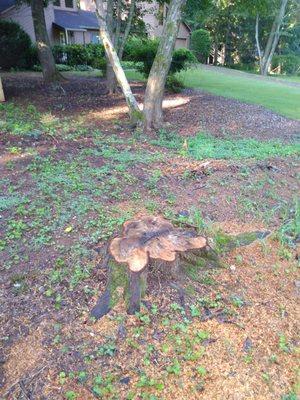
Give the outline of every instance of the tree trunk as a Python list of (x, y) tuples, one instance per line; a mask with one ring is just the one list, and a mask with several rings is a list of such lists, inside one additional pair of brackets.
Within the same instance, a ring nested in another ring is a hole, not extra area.
[[(136, 0), (131, 0), (130, 7), (127, 20), (125, 29), (124, 34), (120, 42), (121, 17), (121, 7), (122, 5), (120, 0), (118, 0), (117, 7), (117, 23), (115, 33), (113, 27), (113, 6), (113, 1), (111, 0), (108, 2), (107, 15), (107, 26), (116, 50), (118, 54), (120, 60), (122, 60), (123, 55), (126, 42), (128, 38), (131, 29), (135, 8)], [(109, 94), (113, 94), (116, 90), (117, 84), (116, 78), (112, 66), (108, 60), (107, 65), (106, 74), (107, 86)]]
[(112, 67), (115, 74), (117, 80), (121, 88), (127, 103), (129, 110), (130, 119), (132, 124), (137, 124), (137, 122), (141, 120), (142, 114), (140, 110), (137, 102), (132, 92), (129, 84), (123, 69), (121, 65), (120, 60), (114, 46), (109, 33), (106, 22), (104, 6), (103, 5), (103, 0), (95, 0), (96, 8), (96, 12), (98, 19), (100, 28), (99, 30), (99, 34), (105, 49), (106, 55)]
[(258, 53), (261, 53), (259, 57), (260, 59), (260, 71), (261, 75), (267, 75), (272, 61), (273, 56), (279, 41), (280, 35), (280, 31), (284, 17), (288, 1), (289, 0), (281, 0), (280, 7), (272, 25), (272, 29), (269, 35), (267, 43), (263, 52), (259, 51), (258, 28), (258, 17), (256, 20), (256, 35), (257, 37), (256, 42), (258, 47)]
[[(111, 95), (115, 93), (117, 84), (116, 81), (115, 75), (111, 64), (108, 57), (106, 56), (107, 63), (106, 70), (106, 78), (108, 93)], [(113, 44), (115, 45), (114, 27), (113, 24), (113, 8), (114, 0), (108, 0), (107, 2), (106, 19), (107, 28)]]
[(213, 64), (215, 66), (217, 66), (218, 62), (218, 57), (219, 49), (218, 51), (219, 46), (217, 41), (215, 41), (214, 46)]
[(260, 71), (262, 71), (262, 53), (260, 45), (259, 36), (259, 16), (257, 13), (256, 20), (255, 33), (255, 37), (257, 49), (258, 54), (259, 58), (260, 67)]
[(145, 295), (147, 284), (147, 267), (144, 271), (136, 272), (128, 271), (128, 293), (126, 293), (127, 297), (127, 311), (129, 315), (134, 315), (135, 313), (140, 311), (141, 300)]
[(43, 1), (39, 0), (31, 0), (31, 6), (33, 21), (34, 28), (36, 39), (38, 53), (38, 57), (41, 64), (44, 80), (45, 82), (49, 83), (54, 82), (63, 78), (60, 73), (56, 70), (55, 61), (52, 52), (46, 26), (44, 12), (44, 5)]
[[(225, 39), (224, 50), (225, 48), (225, 55), (224, 62), (225, 66), (229, 66), (232, 65), (232, 38), (231, 27), (231, 23), (229, 22), (227, 26), (226, 34)], [(230, 13), (228, 16), (228, 20), (230, 21)]]
[(169, 7), (168, 14), (163, 26), (163, 29), (157, 53), (152, 66), (147, 83), (144, 105), (144, 129), (148, 130), (153, 128), (158, 129), (162, 127), (163, 123), (163, 117), (162, 104), (165, 86), (166, 81), (172, 59), (172, 55), (176, 39), (181, 18), (182, 10), (186, 0), (172, 0)]
[(5, 100), (3, 88), (2, 83), (1, 76), (0, 79), (0, 102), (4, 102)]
[(134, 14), (135, 8), (136, 0), (131, 0), (131, 2), (129, 12), (125, 29), (123, 37), (118, 50), (118, 55), (121, 60), (122, 60), (123, 55), (126, 42), (128, 38), (131, 28)]

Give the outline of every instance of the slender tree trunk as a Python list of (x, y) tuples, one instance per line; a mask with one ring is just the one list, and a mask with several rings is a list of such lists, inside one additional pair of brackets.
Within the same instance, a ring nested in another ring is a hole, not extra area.
[(63, 79), (61, 75), (57, 70), (55, 65), (55, 61), (53, 56), (47, 31), (46, 26), (44, 12), (44, 2), (41, 0), (31, 0), (31, 6), (33, 21), (34, 28), (36, 39), (39, 60), (41, 64), (44, 80), (44, 81), (48, 83)]
[(257, 49), (258, 54), (259, 58), (260, 67), (260, 71), (262, 71), (262, 53), (260, 45), (259, 36), (259, 16), (257, 13), (256, 20), (255, 33), (255, 37)]
[(105, 49), (106, 55), (112, 67), (118, 82), (121, 88), (127, 103), (129, 110), (130, 118), (132, 123), (135, 124), (142, 118), (142, 114), (140, 110), (137, 102), (132, 92), (129, 84), (123, 69), (121, 65), (120, 60), (112, 42), (106, 23), (105, 12), (103, 4), (103, 0), (94, 0), (96, 5), (96, 12), (98, 19), (100, 28), (99, 30), (99, 34)]
[(118, 55), (120, 59), (122, 59), (126, 42), (128, 38), (131, 29), (135, 8), (136, 0), (131, 0), (131, 2), (128, 16), (124, 33), (123, 37), (118, 50)]
[[(106, 70), (106, 77), (108, 93), (110, 94), (114, 94), (116, 90), (116, 80), (114, 72), (108, 56), (106, 56), (107, 63)], [(107, 28), (113, 44), (115, 45), (114, 27), (113, 24), (113, 10), (114, 0), (108, 0), (107, 2), (106, 19)]]
[[(111, 0), (108, 3), (107, 19), (107, 23), (108, 29), (113, 40), (114, 45), (117, 52), (120, 60), (122, 60), (123, 55), (126, 42), (128, 38), (131, 28), (134, 15), (136, 0), (131, 0), (130, 6), (126, 23), (124, 34), (122, 38), (120, 38), (121, 28), (121, 0), (118, 0), (117, 7), (117, 23), (116, 28), (114, 33), (113, 24), (113, 20), (112, 16), (113, 10), (113, 1)], [(110, 63), (108, 61), (107, 66), (106, 75), (108, 91), (111, 94), (115, 93), (117, 84), (116, 78), (114, 72)]]
[(219, 46), (217, 41), (215, 41), (214, 46), (214, 52), (213, 61), (213, 65), (216, 66), (218, 62), (218, 48)]
[(274, 53), (278, 44), (280, 36), (280, 31), (284, 17), (288, 1), (289, 0), (281, 0), (280, 7), (272, 25), (272, 28), (268, 38), (267, 43), (263, 52), (261, 50), (259, 46), (258, 31), (258, 17), (256, 20), (256, 40), (260, 61), (260, 73), (263, 75), (267, 75), (270, 67)]
[(2, 84), (1, 77), (0, 78), (0, 103), (5, 101), (4, 93)]
[(171, 63), (173, 50), (174, 48), (180, 22), (182, 13), (182, 9), (186, 0), (172, 0), (169, 8), (167, 17), (164, 23), (161, 38), (155, 59), (152, 66), (147, 83), (144, 105), (144, 129), (148, 130), (152, 128), (159, 129), (163, 123), (163, 117), (162, 104), (166, 80)]
[[(227, 26), (225, 41), (225, 54), (224, 63), (226, 66), (230, 66), (232, 64), (231, 45), (232, 38), (231, 29), (231, 23), (229, 22)], [(228, 16), (228, 20), (230, 21), (230, 13)]]

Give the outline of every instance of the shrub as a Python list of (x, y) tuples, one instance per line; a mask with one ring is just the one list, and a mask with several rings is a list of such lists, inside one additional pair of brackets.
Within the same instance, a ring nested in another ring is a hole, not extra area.
[(182, 70), (186, 68), (191, 64), (197, 62), (197, 60), (193, 53), (189, 50), (185, 48), (181, 48), (176, 50), (175, 50), (172, 57), (172, 61), (170, 69), (170, 74), (173, 74)]
[(65, 72), (73, 70), (71, 69), (73, 68), (69, 66), (64, 64), (56, 64), (56, 67), (59, 72)]
[(53, 45), (53, 52), (56, 63), (65, 64), (72, 66), (87, 65), (96, 68), (102, 69), (105, 65), (104, 49), (103, 45), (99, 44), (90, 44), (86, 45), (76, 44), (72, 44), (68, 45)]
[(193, 32), (191, 36), (191, 48), (194, 52), (198, 60), (202, 62), (205, 62), (210, 53), (212, 41), (210, 35), (210, 34), (207, 30), (203, 29), (198, 29)]
[(90, 66), (88, 65), (84, 65), (84, 64), (82, 65), (78, 65), (74, 66), (74, 70), (83, 72), (87, 71), (91, 71), (94, 69)]
[(159, 42), (158, 39), (147, 39), (143, 38), (141, 39), (134, 36), (128, 39), (124, 50), (124, 60), (129, 61), (141, 63), (137, 65), (137, 70), (147, 77), (149, 74), (157, 51)]
[(2, 69), (19, 68), (28, 68), (33, 66), (36, 61), (37, 57), (35, 48), (32, 46), (30, 37), (17, 23), (9, 21), (4, 20), (0, 20), (0, 66)]
[(300, 73), (300, 56), (298, 56), (294, 54), (288, 54), (284, 55), (275, 55), (272, 60), (272, 69), (279, 68), (280, 68), (280, 73), (285, 74), (295, 75), (299, 73)]
[(167, 78), (166, 84), (166, 88), (171, 92), (176, 93), (178, 93), (182, 91), (184, 87), (184, 85), (183, 81), (174, 75), (169, 75)]
[[(158, 47), (159, 41), (158, 39), (142, 39), (135, 37), (131, 37), (127, 42), (125, 49), (124, 56), (124, 60), (136, 63), (136, 69), (140, 72), (146, 77), (149, 75)], [(185, 68), (189, 64), (197, 61), (194, 55), (187, 49), (183, 48), (174, 51), (171, 65), (170, 70), (170, 75), (180, 71)]]

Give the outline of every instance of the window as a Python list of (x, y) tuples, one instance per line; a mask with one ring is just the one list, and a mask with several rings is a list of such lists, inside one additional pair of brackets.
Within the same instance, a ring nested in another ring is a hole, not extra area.
[(69, 31), (67, 32), (68, 38), (68, 43), (70, 44), (74, 44), (75, 42), (75, 36), (73, 31)]
[(60, 1), (61, 0), (54, 0), (53, 3), (54, 6), (60, 7), (61, 6)]
[(91, 32), (90, 35), (90, 39), (91, 43), (100, 43), (99, 32)]
[(66, 43), (65, 33), (64, 32), (60, 32), (59, 35), (59, 40), (60, 44), (65, 45), (63, 44), (67, 44)]
[(68, 8), (73, 8), (73, 0), (65, 0), (65, 7)]

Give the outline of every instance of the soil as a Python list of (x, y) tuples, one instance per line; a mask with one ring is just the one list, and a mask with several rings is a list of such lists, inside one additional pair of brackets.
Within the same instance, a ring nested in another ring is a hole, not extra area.
[[(121, 94), (107, 96), (104, 81), (94, 78), (71, 78), (57, 89), (44, 86), (39, 77), (17, 74), (4, 76), (3, 83), (8, 102), (24, 109), (32, 103), (40, 113), (50, 112), (57, 118), (83, 122), (88, 131), (84, 136), (67, 138), (60, 134), (35, 138), (0, 131), (0, 199), (15, 196), (29, 200), (12, 207), (0, 209), (0, 288), (1, 292), (0, 357), (0, 378), (2, 399), (137, 399), (264, 400), (293, 399), (298, 389), (299, 319), (299, 258), (297, 237), (288, 247), (278, 234), (282, 226), (292, 220), (299, 187), (299, 164), (295, 157), (254, 160), (206, 160), (199, 162), (150, 143), (154, 133), (145, 141), (137, 139), (127, 124), (126, 107)], [(120, 301), (110, 313), (97, 322), (91, 321), (90, 312), (105, 285), (107, 272), (102, 263), (101, 248), (124, 221), (114, 220), (128, 211), (133, 216), (156, 214), (175, 219), (180, 215), (191, 217), (190, 223), (215, 235), (220, 231), (234, 235), (244, 232), (271, 231), (266, 239), (221, 255), (224, 268), (215, 270), (205, 269), (189, 276), (183, 286), (171, 281), (167, 271), (151, 271), (143, 310), (138, 316), (127, 316), (124, 303)], [(276, 139), (286, 143), (295, 143), (300, 132), (300, 122), (285, 118), (261, 107), (198, 92), (188, 91), (177, 95), (166, 95), (165, 114), (168, 127), (186, 138), (203, 130), (215, 136), (251, 137), (260, 140)], [(127, 161), (126, 170), (118, 157), (127, 153), (151, 157), (152, 162)], [(103, 190), (99, 194), (93, 186), (94, 172), (107, 165), (107, 175), (100, 175), (97, 182)], [(133, 90), (142, 102), (144, 88), (141, 83), (132, 83)], [(41, 245), (34, 239), (43, 240), (53, 226), (51, 241)], [(89, 200), (102, 208), (80, 208)], [(87, 169), (81, 182), (76, 175), (81, 167)], [(100, 130), (104, 134), (95, 140), (94, 129)], [(88, 235), (95, 235), (96, 241), (86, 241)], [(154, 182), (155, 171), (160, 171)], [(152, 157), (159, 152), (161, 158)]]

